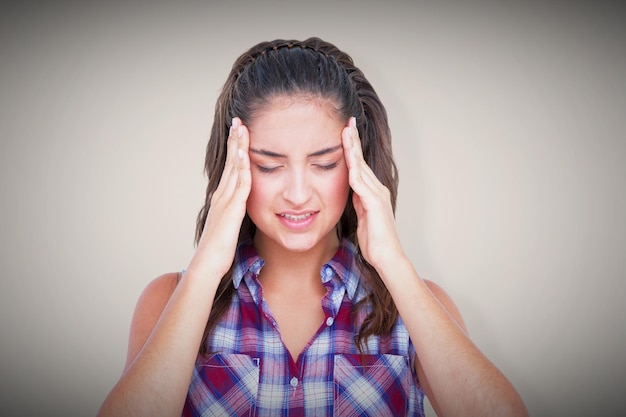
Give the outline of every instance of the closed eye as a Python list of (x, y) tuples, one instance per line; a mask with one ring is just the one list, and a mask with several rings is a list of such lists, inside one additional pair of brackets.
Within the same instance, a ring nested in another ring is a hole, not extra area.
[(280, 166), (275, 166), (271, 167), (259, 165), (256, 165), (259, 172), (264, 173), (270, 173), (274, 172), (280, 168)]
[(327, 164), (316, 164), (315, 166), (323, 170), (331, 170), (337, 167), (338, 166), (338, 162), (333, 162), (335, 163)]

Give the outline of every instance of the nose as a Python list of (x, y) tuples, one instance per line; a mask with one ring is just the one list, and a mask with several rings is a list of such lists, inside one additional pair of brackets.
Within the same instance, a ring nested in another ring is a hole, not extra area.
[(283, 190), (283, 198), (295, 206), (300, 206), (308, 202), (312, 195), (312, 187), (311, 180), (307, 174), (307, 173), (300, 170), (294, 170), (287, 175), (285, 186)]

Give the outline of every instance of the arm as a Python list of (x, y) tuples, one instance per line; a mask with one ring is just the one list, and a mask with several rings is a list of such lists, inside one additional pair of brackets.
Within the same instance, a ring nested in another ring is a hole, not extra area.
[(415, 345), (417, 354), (416, 371), (428, 398), (439, 416), (477, 415), (484, 416), (527, 416), (527, 411), (517, 391), (501, 372), (485, 357), (469, 338), (458, 310), (452, 301), (441, 288), (420, 278), (401, 247), (397, 233), (388, 189), (382, 185), (364, 161), (355, 122), (352, 118), (342, 134), (345, 156), (349, 169), (349, 181), (353, 191), (353, 201), (358, 220), (357, 233), (361, 250), (365, 258), (378, 272), (390, 293)]
[(204, 330), (219, 282), (231, 265), (250, 187), (250, 175), (248, 153), (249, 138), (247, 130), (237, 118), (228, 141), (227, 159), (220, 183), (211, 200), (211, 207), (197, 249), (183, 277), (177, 282), (177, 274), (166, 274), (151, 282), (139, 298), (132, 321), (126, 364), (120, 379), (106, 398), (99, 411), (98, 416), (169, 416), (181, 414)]
[(441, 416), (471, 415), (492, 416), (526, 416), (527, 412), (519, 394), (508, 380), (482, 353), (473, 343), (468, 336), (462, 319), (454, 303), (442, 289), (433, 283), (419, 278), (410, 262), (405, 258), (398, 258), (395, 264), (386, 265), (379, 270), (384, 281), (390, 292), (413, 341), (417, 352), (416, 369), (424, 390), (437, 414)]

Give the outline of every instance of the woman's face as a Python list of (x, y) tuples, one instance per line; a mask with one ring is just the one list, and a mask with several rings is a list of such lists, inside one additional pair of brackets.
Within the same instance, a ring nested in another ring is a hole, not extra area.
[(284, 249), (301, 252), (313, 249), (320, 245), (324, 248), (337, 243), (335, 228), (344, 210), (349, 192), (348, 171), (344, 158), (341, 136), (346, 123), (336, 115), (332, 102), (325, 100), (282, 97), (273, 100), (257, 114), (248, 124), (250, 135), (250, 162), (252, 181), (250, 194), (247, 203), (247, 213), (256, 226), (255, 243), (260, 248), (269, 248), (275, 244)]

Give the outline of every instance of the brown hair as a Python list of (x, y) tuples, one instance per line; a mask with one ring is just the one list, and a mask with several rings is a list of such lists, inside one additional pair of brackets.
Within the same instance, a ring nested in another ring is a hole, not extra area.
[[(225, 165), (227, 140), (232, 117), (240, 117), (245, 125), (254, 115), (274, 98), (287, 95), (298, 95), (329, 99), (335, 104), (337, 114), (346, 121), (351, 117), (356, 117), (365, 160), (377, 177), (390, 191), (392, 207), (395, 213), (398, 182), (397, 169), (392, 155), (391, 136), (386, 111), (377, 94), (362, 72), (353, 63), (352, 58), (332, 44), (315, 37), (303, 41), (289, 40), (278, 40), (260, 43), (245, 52), (236, 60), (217, 100), (213, 125), (206, 151), (205, 172), (208, 177), (205, 202), (197, 217), (195, 243), (199, 242), (210, 207), (211, 198), (217, 187)], [(360, 327), (355, 341), (359, 349), (370, 335), (389, 335), (398, 316), (398, 312), (389, 293), (377, 272), (363, 257), (358, 247), (357, 234), (357, 215), (349, 197), (338, 226), (338, 233), (353, 242), (357, 248), (356, 261), (360, 271), (370, 289), (369, 295), (354, 306), (353, 312), (366, 303), (371, 303), (372, 309)], [(218, 321), (230, 305), (234, 291), (231, 270), (221, 279), (206, 327), (200, 353), (207, 353), (206, 339)], [(247, 214), (242, 223), (238, 241), (254, 235), (255, 227)]]

